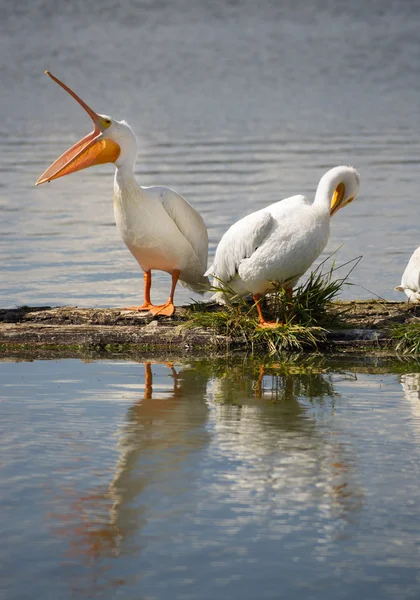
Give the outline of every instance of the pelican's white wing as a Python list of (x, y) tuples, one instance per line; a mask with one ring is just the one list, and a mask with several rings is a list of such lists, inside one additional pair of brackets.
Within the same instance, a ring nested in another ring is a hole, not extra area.
[(251, 257), (254, 252), (265, 240), (272, 230), (275, 221), (279, 222), (290, 213), (298, 210), (300, 206), (309, 204), (308, 199), (301, 195), (296, 195), (274, 203), (239, 220), (224, 234), (217, 248), (213, 264), (207, 271), (206, 275), (213, 275), (221, 282), (228, 283), (234, 278), (242, 261)]
[(204, 270), (207, 268), (208, 250), (208, 235), (206, 227), (201, 215), (180, 195), (171, 189), (167, 188), (161, 196), (161, 202), (168, 214), (191, 245)]
[(247, 216), (232, 225), (229, 229), (223, 236), (218, 245), (213, 264), (207, 271), (205, 275), (212, 275), (222, 282), (229, 283), (237, 273), (241, 262), (251, 256), (269, 234), (273, 226), (274, 220), (272, 214), (265, 209), (263, 209)]
[(420, 302), (420, 247), (415, 250), (408, 263), (402, 277), (401, 285), (394, 288), (398, 291), (404, 291), (411, 302)]
[(309, 200), (305, 196), (301, 195), (294, 195), (296, 196), (289, 197), (268, 206), (265, 210), (269, 211), (276, 219), (281, 219), (282, 216), (297, 210), (301, 207), (310, 205)]

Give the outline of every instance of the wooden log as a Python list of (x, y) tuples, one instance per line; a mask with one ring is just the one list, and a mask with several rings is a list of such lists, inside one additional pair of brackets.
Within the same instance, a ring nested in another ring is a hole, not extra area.
[[(49, 354), (69, 353), (83, 349), (95, 349), (113, 353), (156, 353), (169, 352), (175, 355), (221, 353), (233, 342), (227, 335), (220, 335), (211, 330), (197, 327), (188, 328), (188, 307), (178, 307), (173, 317), (154, 317), (148, 313), (141, 313), (112, 308), (45, 307), (32, 307), (24, 306), (14, 309), (0, 309), (0, 351), (4, 355), (9, 355), (11, 351), (49, 348)], [(404, 323), (416, 319), (417, 306), (402, 302), (354, 301), (332, 303), (330, 313), (345, 320), (345, 327), (331, 329), (326, 335), (328, 348), (336, 352), (347, 352), (382, 348), (391, 345), (389, 326), (393, 323)]]

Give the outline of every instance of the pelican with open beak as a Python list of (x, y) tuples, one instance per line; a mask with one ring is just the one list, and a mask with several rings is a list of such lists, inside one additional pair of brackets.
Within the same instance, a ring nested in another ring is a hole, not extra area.
[[(201, 216), (183, 197), (171, 189), (157, 186), (141, 187), (135, 178), (134, 169), (137, 156), (137, 143), (135, 135), (128, 124), (96, 113), (74, 92), (50, 72), (45, 72), (81, 105), (93, 121), (94, 129), (60, 156), (41, 176), (35, 184), (38, 185), (98, 164), (114, 163), (116, 169), (114, 183), (114, 212), (117, 227), (124, 242), (144, 272), (144, 301), (142, 305), (130, 307), (126, 310), (149, 311), (153, 314), (171, 316), (174, 311), (174, 293), (178, 281), (198, 293), (203, 293), (209, 284), (208, 278), (204, 275), (207, 266), (208, 246), (207, 229)], [(162, 305), (153, 305), (150, 297), (152, 269), (168, 272), (172, 277), (172, 285), (168, 301)]]

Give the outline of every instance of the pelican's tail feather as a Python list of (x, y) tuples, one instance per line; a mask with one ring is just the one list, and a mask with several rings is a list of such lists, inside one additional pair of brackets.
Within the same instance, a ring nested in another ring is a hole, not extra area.
[(183, 286), (188, 288), (197, 293), (202, 295), (207, 292), (210, 288), (210, 282), (207, 276), (202, 275), (189, 278), (188, 276), (184, 278), (180, 279)]
[(413, 290), (402, 285), (401, 285), (394, 287), (395, 291), (397, 291), (404, 292), (407, 296), (408, 297), (408, 301), (414, 303), (420, 303), (420, 290)]

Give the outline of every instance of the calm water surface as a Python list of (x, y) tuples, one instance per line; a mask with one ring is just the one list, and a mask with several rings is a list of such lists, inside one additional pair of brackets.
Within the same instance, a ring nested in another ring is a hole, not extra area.
[[(258, 365), (230, 366), (208, 363), (147, 365), (130, 362), (85, 362), (81, 361), (0, 362), (0, 452), (2, 468), (0, 475), (0, 590), (8, 600), (43, 598), (114, 598), (154, 600), (290, 598), (303, 599), (417, 599), (419, 595), (419, 518), (420, 368), (401, 367), (402, 374), (369, 374), (357, 368), (314, 367), (306, 371), (279, 365), (263, 371)], [(111, 165), (104, 165), (34, 189), (34, 181), (61, 152), (87, 132), (91, 125), (79, 107), (42, 73), (47, 67), (74, 88), (96, 111), (129, 121), (139, 137), (138, 179), (142, 185), (165, 184), (178, 190), (202, 213), (210, 232), (210, 258), (221, 235), (235, 219), (296, 192), (313, 197), (319, 177), (330, 167), (347, 162), (359, 167), (362, 183), (360, 198), (333, 219), (331, 240), (323, 256), (343, 244), (336, 259), (341, 263), (363, 253), (345, 297), (402, 298), (393, 289), (419, 240), (420, 82), (420, 9), (417, 1), (371, 0), (261, 1), (128, 1), (35, 0), (26, 3), (2, 2), (0, 25), (0, 306), (73, 303), (85, 306), (118, 306), (136, 303), (143, 287), (138, 266), (120, 241), (113, 221)], [(161, 273), (154, 278), (153, 301), (166, 300), (169, 278)], [(178, 290), (177, 303), (188, 301), (190, 292)]]
[[(344, 244), (336, 260), (344, 262), (363, 253), (364, 258), (351, 279), (357, 286), (345, 290), (346, 297), (364, 297), (378, 294), (390, 299), (403, 298), (393, 291), (412, 251), (419, 245), (418, 170), (420, 150), (420, 36), (420, 9), (417, 1), (317, 0), (311, 3), (234, 1), (203, 2), (130, 0), (117, 6), (110, 0), (89, 2), (56, 0), (35, 0), (29, 3), (3, 2), (0, 24), (0, 265), (3, 307), (19, 304), (76, 304), (94, 306), (118, 306), (135, 303), (143, 289), (139, 268), (119, 238), (113, 221), (111, 165), (88, 170), (34, 189), (34, 181), (61, 152), (87, 132), (91, 125), (81, 109), (42, 73), (48, 67), (77, 90), (97, 111), (128, 120), (138, 135), (140, 146), (137, 174), (142, 185), (163, 184), (177, 189), (199, 209), (209, 227), (211, 256), (224, 230), (239, 217), (291, 194), (303, 193), (312, 198), (321, 175), (330, 167), (349, 162), (359, 167), (362, 180), (361, 197), (333, 220), (332, 233), (326, 254)], [(156, 276), (155, 302), (167, 299), (168, 276)], [(177, 302), (189, 300), (190, 292), (180, 289)]]
[(308, 367), (280, 364), (264, 368), (252, 363), (232, 365), (204, 362), (185, 364), (63, 360), (38, 362), (1, 362), (1, 450), (0, 523), (2, 532), (0, 589), (9, 600), (32, 598), (234, 599), (279, 598), (319, 599), (360, 598), (414, 599), (420, 596), (420, 521), (418, 509), (420, 502), (420, 373), (369, 374), (356, 367), (330, 368), (326, 362)]

